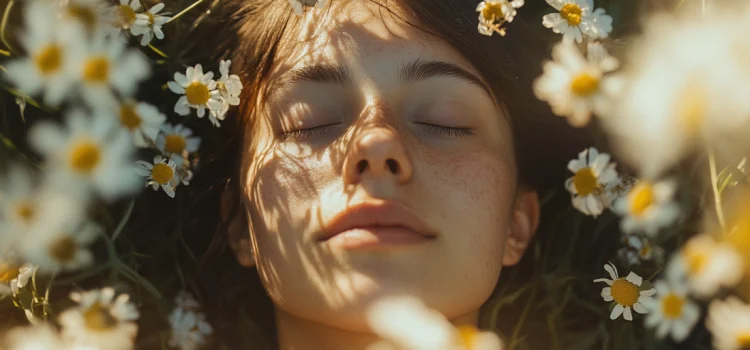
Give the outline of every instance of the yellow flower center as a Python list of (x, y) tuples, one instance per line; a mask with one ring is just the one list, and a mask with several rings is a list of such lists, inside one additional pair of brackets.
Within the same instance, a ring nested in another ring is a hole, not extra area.
[(68, 5), (67, 14), (72, 17), (84, 24), (84, 25), (89, 32), (93, 31), (97, 21), (97, 15), (91, 7), (74, 5)]
[(633, 191), (630, 202), (630, 210), (633, 215), (638, 216), (642, 215), (651, 207), (654, 202), (654, 195), (652, 186), (648, 184), (639, 184)]
[(0, 263), (0, 283), (7, 283), (16, 278), (20, 273), (19, 269), (20, 267), (16, 265), (8, 263)]
[(16, 205), (16, 211), (17, 215), (26, 223), (28, 223), (33, 219), (36, 212), (34, 205), (28, 201), (22, 201)]
[(73, 170), (79, 173), (89, 173), (95, 169), (101, 160), (101, 151), (98, 145), (88, 140), (82, 140), (71, 147), (69, 160), (70, 166)]
[(460, 338), (460, 342), (463, 346), (463, 348), (468, 349), (472, 349), (476, 342), (476, 338), (479, 334), (479, 330), (475, 326), (471, 325), (461, 325), (457, 327)]
[(49, 253), (53, 258), (59, 262), (68, 262), (72, 260), (76, 255), (77, 249), (78, 251), (78, 246), (75, 241), (70, 235), (65, 234), (60, 237), (56, 239), (50, 244), (49, 249)]
[(738, 349), (749, 349), (750, 347), (750, 331), (741, 331), (741, 332), (737, 334), (736, 338), (737, 346)]
[(130, 26), (136, 19), (136, 12), (130, 6), (126, 5), (118, 5), (120, 6), (118, 8), (122, 26)]
[(683, 90), (677, 100), (678, 105), (676, 109), (678, 120), (682, 124), (685, 129), (691, 136), (697, 133), (700, 129), (706, 117), (708, 106), (708, 101), (703, 86), (698, 83), (690, 82)]
[(644, 245), (640, 251), (640, 255), (641, 257), (645, 257), (651, 252), (651, 248), (650, 245)]
[(168, 153), (181, 154), (186, 146), (186, 142), (185, 138), (181, 135), (177, 134), (173, 134), (171, 135), (166, 135), (165, 140), (165, 149)]
[(491, 2), (485, 2), (485, 7), (480, 11), (482, 16), (485, 21), (492, 22), (504, 19), (504, 14), (502, 10), (502, 6), (501, 3)]
[(153, 180), (162, 185), (166, 184), (173, 178), (174, 174), (174, 170), (168, 165), (163, 163), (159, 163), (154, 165), (151, 176)]
[(185, 88), (185, 94), (187, 98), (189, 104), (194, 105), (203, 105), (208, 102), (210, 97), (210, 93), (208, 88), (205, 84), (198, 82), (194, 82)]
[(108, 58), (103, 56), (96, 56), (91, 58), (85, 63), (83, 75), (84, 80), (90, 83), (107, 83), (110, 73), (110, 63)]
[(588, 168), (583, 168), (577, 171), (573, 179), (573, 183), (576, 189), (577, 193), (581, 196), (586, 196), (590, 194), (596, 190), (598, 186), (598, 182), (596, 177), (592, 169), (587, 167)]
[(571, 91), (576, 95), (580, 97), (586, 97), (591, 95), (598, 91), (600, 82), (599, 78), (590, 74), (586, 73), (580, 73), (571, 80), (570, 87)]
[(103, 306), (98, 302), (96, 302), (87, 309), (84, 313), (84, 320), (88, 329), (96, 331), (105, 331), (114, 328), (118, 323), (116, 318), (110, 313), (109, 309)]
[(129, 104), (123, 104), (120, 109), (120, 120), (122, 125), (127, 128), (131, 130), (137, 129), (141, 125), (142, 121), (141, 117), (138, 114), (133, 106)]
[(62, 64), (62, 49), (58, 46), (54, 44), (49, 44), (39, 51), (39, 52), (34, 59), (34, 62), (38, 70), (45, 76), (58, 71)]
[(685, 300), (681, 297), (675, 294), (671, 293), (662, 299), (662, 311), (665, 317), (671, 319), (675, 319), (679, 318), (682, 314), (682, 310)]
[(576, 26), (580, 24), (582, 19), (582, 9), (578, 5), (569, 3), (564, 5), (560, 10), (560, 14), (563, 19), (567, 20), (568, 24), (572, 26)]
[(150, 12), (147, 11), (146, 14), (148, 17), (149, 22), (149, 26), (153, 26), (155, 23), (155, 19), (154, 15)]
[(619, 304), (625, 306), (632, 306), (637, 302), (640, 295), (640, 291), (638, 286), (628, 281), (624, 278), (621, 278), (614, 281), (611, 287), (611, 294), (614, 300)]
[(709, 253), (705, 249), (701, 249), (696, 247), (692, 247), (688, 244), (684, 249), (684, 254), (686, 261), (687, 269), (689, 274), (694, 275), (700, 274), (706, 266), (709, 260)]

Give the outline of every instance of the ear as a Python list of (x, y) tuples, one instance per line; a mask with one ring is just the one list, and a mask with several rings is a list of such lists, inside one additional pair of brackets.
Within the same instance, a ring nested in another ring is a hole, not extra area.
[(251, 267), (255, 265), (248, 225), (241, 202), (238, 197), (239, 195), (235, 187), (228, 184), (222, 192), (220, 200), (220, 206), (219, 210), (221, 219), (227, 229), (228, 243), (231, 249), (234, 253), (238, 262), (245, 267)]
[(539, 198), (537, 192), (533, 190), (519, 190), (514, 207), (512, 218), (512, 222), (508, 229), (505, 243), (505, 247), (503, 259), (503, 266), (509, 266), (514, 265), (519, 262), (535, 233), (538, 227), (540, 215), (540, 207)]

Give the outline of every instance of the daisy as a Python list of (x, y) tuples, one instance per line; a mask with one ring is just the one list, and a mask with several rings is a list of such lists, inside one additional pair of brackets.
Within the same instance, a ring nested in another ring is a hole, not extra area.
[(37, 214), (39, 210), (40, 199), (37, 193), (37, 189), (31, 173), (19, 165), (15, 165), (10, 167), (8, 172), (1, 182), (0, 213), (3, 225), (3, 231), (10, 233), (8, 236), (12, 235), (18, 237), (22, 236), (25, 232), (38, 218)]
[(151, 185), (154, 190), (158, 190), (160, 186), (168, 196), (174, 199), (175, 193), (174, 191), (180, 181), (180, 180), (176, 171), (176, 163), (170, 159), (157, 155), (153, 160), (153, 164), (140, 160), (135, 162), (137, 163), (136, 174), (147, 177), (146, 187), (147, 186)]
[(212, 111), (211, 115), (209, 119), (215, 127), (220, 127), (219, 120), (224, 120), (226, 112), (227, 112), (230, 106), (238, 106), (240, 101), (239, 99), (242, 89), (242, 84), (239, 77), (233, 74), (229, 75), (230, 60), (222, 60), (220, 63), (220, 70), (221, 76), (217, 83), (217, 89), (220, 93), (221, 108), (217, 111)]
[(111, 24), (116, 23), (117, 14), (109, 4), (102, 0), (68, 0), (67, 4), (63, 5), (60, 14), (61, 20), (67, 25), (72, 25), (84, 30), (89, 34), (93, 34), (97, 32), (102, 32), (110, 35), (115, 33), (114, 28)]
[(206, 342), (206, 338), (212, 334), (213, 329), (207, 321), (204, 313), (198, 311), (199, 304), (189, 293), (181, 292), (175, 300), (176, 305), (169, 317), (169, 321), (171, 328), (171, 337), (168, 345), (184, 350), (192, 350), (200, 348)]
[(135, 49), (127, 49), (125, 41), (113, 40), (102, 32), (96, 32), (93, 36), (86, 49), (78, 53), (72, 57), (73, 65), (81, 83), (81, 96), (93, 109), (114, 110), (118, 104), (114, 92), (126, 97), (131, 96), (135, 91), (138, 84), (150, 75), (150, 66), (145, 56)]
[(623, 236), (623, 240), (626, 245), (618, 251), (619, 257), (630, 265), (638, 265), (643, 262), (654, 261), (661, 261), (664, 253), (663, 249), (656, 245), (652, 244), (648, 238), (637, 235), (628, 235)]
[(595, 279), (594, 282), (605, 282), (609, 286), (603, 288), (601, 294), (604, 300), (608, 302), (614, 301), (616, 304), (609, 317), (613, 320), (622, 315), (625, 320), (632, 321), (632, 316), (631, 309), (645, 315), (648, 311), (644, 308), (643, 304), (649, 302), (652, 295), (656, 294), (656, 289), (641, 290), (642, 278), (631, 271), (626, 278), (619, 278), (616, 267), (613, 264), (609, 263), (603, 266), (612, 279), (603, 278)]
[(693, 293), (701, 297), (709, 297), (717, 292), (722, 287), (731, 287), (738, 283), (743, 275), (743, 258), (732, 245), (726, 242), (717, 241), (709, 235), (702, 234), (693, 237), (684, 245), (679, 253), (674, 255), (668, 267), (669, 272), (686, 278), (688, 286)]
[(512, 22), (517, 13), (516, 9), (522, 7), (524, 4), (524, 0), (489, 0), (480, 2), (476, 8), (476, 11), (480, 13), (479, 18), (478, 30), (480, 34), (491, 36), (495, 31), (503, 37), (506, 33), (505, 28), (501, 28), (503, 24)]
[(602, 201), (605, 207), (612, 207), (612, 204), (629, 193), (633, 186), (636, 180), (635, 177), (631, 176), (627, 174), (618, 174), (617, 180), (610, 182), (604, 186), (604, 192), (602, 197)]
[(502, 346), (499, 337), (491, 332), (483, 332), (470, 325), (455, 327), (440, 313), (426, 307), (422, 301), (414, 297), (391, 297), (376, 302), (369, 307), (367, 313), (368, 323), (375, 333), (384, 340), (372, 347), (376, 349), (454, 349), (477, 350), (500, 350)]
[(59, 271), (73, 271), (87, 266), (93, 263), (94, 257), (88, 247), (102, 232), (102, 228), (93, 222), (87, 221), (82, 222), (61, 219), (54, 226), (50, 225), (34, 230), (20, 244), (21, 253), (25, 260), (37, 265), (40, 271), (50, 273), (55, 273)]
[(136, 20), (136, 16), (141, 9), (141, 5), (139, 0), (120, 0), (120, 5), (116, 5), (116, 9), (119, 16), (119, 20), (117, 23), (120, 27), (126, 29), (130, 29)]
[(713, 335), (713, 343), (714, 349), (721, 350), (739, 350), (744, 349), (750, 346), (750, 306), (745, 303), (736, 297), (732, 296), (723, 301), (719, 300), (713, 300), (709, 306), (706, 326)]
[(221, 110), (220, 93), (216, 88), (216, 83), (213, 79), (213, 72), (203, 73), (202, 65), (198, 64), (194, 67), (188, 67), (185, 75), (176, 71), (174, 75), (175, 81), (169, 81), (168, 85), (171, 91), (178, 94), (183, 94), (176, 103), (174, 110), (177, 114), (185, 116), (189, 114), (189, 108), (196, 108), (199, 119), (205, 116), (205, 109), (207, 108), (211, 111), (216, 111)]
[(324, 7), (328, 0), (288, 0), (290, 4), (294, 10), (297, 15), (303, 15), (304, 11), (303, 12), (303, 7), (310, 7), (314, 6), (320, 9)]
[(669, 225), (675, 221), (679, 214), (679, 207), (672, 201), (676, 186), (676, 183), (671, 180), (665, 180), (658, 182), (651, 182), (643, 180), (639, 180), (630, 191), (627, 196), (618, 200), (614, 205), (613, 209), (619, 214), (625, 216), (621, 221), (621, 227), (622, 231), (629, 233), (640, 230), (651, 236), (655, 235), (659, 229)]
[(589, 43), (588, 48), (588, 57), (584, 57), (575, 45), (562, 42), (554, 47), (552, 53), (553, 61), (547, 61), (543, 68), (543, 75), (536, 79), (533, 85), (534, 92), (539, 99), (549, 102), (553, 112), (557, 115), (567, 117), (570, 124), (579, 127), (587, 124), (593, 112), (600, 113), (607, 110), (609, 100), (603, 79), (605, 74), (617, 68), (618, 62), (606, 53), (605, 49), (599, 43)]
[(57, 25), (56, 13), (57, 9), (52, 5), (37, 1), (28, 2), (24, 10), (25, 30), (20, 33), (19, 41), (28, 55), (7, 63), (5, 75), (15, 86), (28, 95), (35, 95), (44, 91), (43, 99), (46, 104), (57, 105), (64, 99), (75, 80), (74, 75), (70, 67), (70, 58), (72, 51), (79, 50), (84, 37), (79, 31)]
[(546, 0), (549, 5), (556, 9), (559, 13), (553, 13), (545, 15), (542, 22), (544, 26), (553, 30), (553, 32), (563, 34), (564, 41), (569, 42), (575, 41), (581, 44), (584, 34), (592, 39), (606, 38), (612, 29), (612, 18), (602, 9), (593, 10), (593, 0)]
[(34, 266), (30, 264), (25, 264), (21, 266), (6, 262), (0, 262), (0, 296), (10, 294), (16, 295), (19, 289), (25, 287), (34, 270)]
[(181, 124), (174, 125), (167, 123), (162, 126), (162, 132), (157, 139), (157, 145), (160, 151), (167, 155), (178, 164), (184, 165), (190, 154), (198, 150), (202, 140), (196, 136), (192, 136), (192, 130)]
[(46, 324), (23, 327), (17, 327), (10, 330), (5, 336), (3, 345), (7, 346), (6, 350), (40, 350), (45, 349), (68, 350), (72, 350), (70, 346), (62, 341), (58, 333), (53, 326)]
[(154, 145), (162, 125), (166, 121), (166, 116), (159, 111), (155, 106), (142, 102), (136, 102), (131, 100), (120, 104), (119, 115), (121, 125), (130, 132), (134, 145), (138, 147), (149, 147)]
[(50, 178), (54, 182), (64, 182), (66, 187), (76, 185), (88, 189), (93, 189), (107, 199), (112, 199), (120, 195), (132, 193), (138, 189), (138, 177), (129, 170), (132, 164), (131, 155), (134, 149), (126, 132), (119, 128), (116, 117), (106, 116), (90, 117), (80, 110), (74, 110), (67, 115), (67, 128), (62, 128), (52, 122), (38, 122), (29, 132), (30, 144), (44, 156), (54, 175)]
[(579, 153), (578, 159), (571, 160), (568, 164), (568, 169), (576, 175), (567, 180), (565, 184), (566, 188), (570, 191), (573, 197), (572, 202), (575, 208), (587, 215), (591, 215), (595, 217), (601, 214), (605, 207), (602, 198), (603, 190), (606, 185), (618, 179), (615, 169), (615, 163), (610, 162), (610, 156), (605, 153), (599, 153), (596, 148), (591, 147)]
[(145, 12), (137, 14), (134, 22), (131, 27), (131, 33), (135, 36), (143, 35), (142, 36), (140, 44), (143, 46), (147, 46), (151, 41), (154, 36), (160, 40), (164, 38), (164, 34), (161, 27), (169, 21), (170, 17), (164, 16), (168, 14), (166, 13), (160, 15), (159, 12), (166, 6), (162, 3), (158, 3)]
[(137, 326), (135, 322), (140, 315), (134, 305), (130, 302), (128, 294), (121, 294), (115, 298), (115, 292), (113, 288), (108, 287), (98, 290), (71, 293), (70, 298), (79, 304), (76, 307), (66, 310), (57, 318), (61, 326), (63, 339), (76, 346), (85, 346), (115, 350), (124, 349), (132, 349), (137, 330)]
[(680, 342), (686, 338), (700, 317), (700, 310), (697, 304), (691, 301), (687, 296), (688, 291), (685, 285), (677, 281), (673, 281), (669, 283), (663, 280), (658, 280), (654, 285), (657, 293), (654, 298), (644, 302), (644, 306), (648, 309), (649, 313), (645, 321), (646, 326), (650, 328), (656, 328), (656, 334), (658, 338), (662, 339), (669, 334), (675, 341)]

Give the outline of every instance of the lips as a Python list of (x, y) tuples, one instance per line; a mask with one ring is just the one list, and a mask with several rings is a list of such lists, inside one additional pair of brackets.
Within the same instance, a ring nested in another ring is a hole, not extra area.
[[(378, 202), (364, 202), (349, 207), (335, 216), (324, 225), (322, 234), (319, 238), (320, 242), (334, 239), (338, 241), (343, 241), (357, 245), (357, 243), (411, 243), (421, 240), (431, 239), (437, 237), (437, 230), (432, 227), (424, 221), (410, 208), (397, 202), (389, 201), (382, 201)], [(348, 236), (346, 239), (337, 236)]]

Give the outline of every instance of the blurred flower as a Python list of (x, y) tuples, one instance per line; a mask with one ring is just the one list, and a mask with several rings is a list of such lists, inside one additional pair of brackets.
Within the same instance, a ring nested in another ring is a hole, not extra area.
[(167, 123), (162, 126), (162, 132), (157, 139), (157, 145), (159, 149), (177, 163), (181, 165), (188, 159), (190, 153), (197, 151), (202, 140), (196, 136), (192, 136), (192, 130), (181, 124), (172, 125), (172, 124)]
[(288, 0), (290, 4), (294, 10), (297, 15), (303, 15), (304, 11), (303, 10), (303, 6), (308, 7), (316, 6), (319, 9), (324, 7), (328, 0)]
[(487, 0), (479, 3), (476, 8), (476, 11), (480, 13), (479, 18), (478, 30), (480, 34), (490, 36), (496, 32), (502, 36), (504, 36), (506, 32), (504, 28), (501, 28), (503, 24), (512, 22), (517, 13), (516, 9), (522, 7), (524, 4), (524, 0)]
[(630, 265), (638, 265), (643, 262), (652, 261), (660, 261), (664, 253), (663, 249), (656, 245), (652, 244), (648, 238), (639, 235), (631, 234), (629, 235), (624, 235), (623, 240), (626, 245), (618, 251), (619, 257)]
[(108, 287), (100, 290), (95, 290), (71, 293), (70, 297), (79, 304), (76, 307), (66, 310), (57, 318), (61, 326), (63, 338), (75, 346), (87, 346), (109, 350), (132, 349), (138, 326), (134, 322), (140, 316), (134, 305), (130, 302), (128, 294), (121, 294), (115, 298), (115, 290)]
[(44, 102), (50, 105), (58, 105), (67, 94), (75, 79), (70, 68), (70, 58), (72, 51), (79, 50), (84, 39), (80, 32), (59, 26), (56, 16), (57, 7), (38, 1), (29, 1), (24, 10), (25, 30), (19, 34), (20, 42), (29, 56), (10, 61), (6, 66), (6, 76), (13, 84), (26, 94), (35, 95), (44, 90)]
[(164, 34), (162, 31), (161, 27), (169, 21), (170, 17), (164, 16), (167, 14), (165, 13), (161, 15), (158, 13), (166, 6), (162, 3), (157, 3), (146, 12), (137, 14), (134, 22), (131, 27), (131, 33), (136, 36), (142, 35), (140, 44), (143, 46), (147, 46), (151, 41), (154, 36), (160, 40), (164, 38)]
[(25, 264), (20, 266), (4, 261), (0, 261), (0, 296), (10, 294), (17, 294), (19, 289), (25, 287), (34, 270), (34, 266), (30, 264)]
[(616, 180), (608, 183), (604, 186), (604, 192), (602, 197), (602, 201), (606, 207), (612, 207), (612, 204), (629, 193), (633, 186), (636, 180), (633, 176), (621, 172)]
[(615, 170), (615, 163), (610, 162), (610, 156), (605, 153), (599, 153), (596, 148), (591, 147), (579, 153), (578, 159), (571, 160), (568, 164), (568, 169), (576, 175), (568, 179), (565, 184), (566, 187), (573, 197), (572, 202), (575, 208), (587, 215), (591, 215), (595, 217), (601, 214), (605, 207), (602, 201), (603, 190), (606, 185), (613, 181), (617, 180), (617, 174)]
[(70, 25), (74, 25), (86, 31), (87, 33), (92, 34), (99, 32), (108, 35), (115, 33), (114, 28), (111, 24), (116, 23), (117, 14), (109, 4), (102, 0), (67, 0), (67, 4), (61, 4), (62, 10), (60, 13), (60, 17), (65, 24)]
[(41, 198), (39, 198), (32, 174), (21, 166), (17, 165), (10, 166), (5, 175), (0, 182), (0, 194), (0, 229), (3, 242), (9, 240), (11, 236), (23, 236), (28, 228), (39, 218), (37, 215)]
[(600, 43), (588, 43), (588, 57), (584, 57), (575, 45), (563, 42), (558, 44), (553, 48), (552, 55), (554, 61), (547, 61), (544, 65), (544, 74), (534, 81), (533, 88), (537, 98), (548, 102), (555, 114), (566, 117), (571, 125), (579, 127), (586, 125), (589, 121), (592, 112), (601, 113), (608, 108), (609, 100), (603, 79), (605, 73), (612, 71), (618, 67), (618, 61), (610, 56)]
[(612, 29), (612, 18), (606, 14), (604, 9), (599, 8), (593, 11), (593, 0), (546, 0), (549, 5), (556, 9), (559, 13), (553, 13), (545, 15), (542, 23), (545, 27), (550, 28), (556, 33), (562, 33), (564, 41), (569, 42), (575, 41), (581, 43), (584, 35), (594, 39), (607, 38)]
[(126, 29), (130, 29), (136, 20), (136, 16), (141, 9), (141, 5), (139, 0), (120, 0), (120, 5), (115, 5), (119, 18), (118, 25), (122, 28)]
[(198, 311), (199, 303), (188, 293), (183, 291), (175, 298), (175, 307), (169, 317), (169, 322), (172, 330), (169, 345), (184, 350), (192, 350), (200, 348), (206, 342), (206, 338), (212, 334), (213, 329), (207, 321), (204, 313)]
[(149, 147), (155, 144), (158, 135), (162, 125), (166, 121), (166, 116), (159, 111), (155, 106), (142, 102), (128, 101), (121, 103), (119, 111), (119, 119), (122, 126), (129, 131), (132, 137), (134, 145), (138, 147)]
[(71, 347), (63, 342), (54, 327), (48, 324), (41, 324), (39, 325), (13, 328), (6, 334), (4, 340), (0, 345), (3, 345), (3, 349), (10, 350), (45, 350), (49, 349), (62, 350), (72, 350)]
[(156, 155), (153, 160), (153, 164), (140, 160), (136, 161), (137, 167), (135, 172), (139, 175), (148, 177), (147, 178), (146, 186), (152, 186), (153, 190), (158, 190), (160, 186), (169, 197), (174, 198), (175, 194), (175, 189), (180, 181), (175, 169), (176, 165), (175, 162), (168, 158), (164, 159), (161, 155)]
[(613, 209), (619, 214), (624, 216), (621, 222), (621, 228), (624, 232), (629, 233), (640, 230), (651, 236), (655, 235), (660, 229), (672, 223), (679, 216), (679, 207), (672, 200), (676, 185), (674, 181), (670, 180), (666, 180), (654, 183), (643, 180), (639, 180), (630, 191), (626, 197), (620, 199), (614, 203)]
[(702, 234), (693, 237), (686, 243), (678, 253), (674, 255), (668, 267), (668, 272), (680, 276), (684, 276), (687, 280), (687, 284), (693, 293), (701, 297), (709, 297), (716, 293), (722, 286), (730, 287), (738, 283), (743, 275), (743, 263), (742, 256), (736, 251), (732, 245), (726, 242), (717, 241), (709, 235)]
[(65, 220), (33, 230), (31, 234), (20, 243), (20, 249), (25, 260), (38, 265), (40, 272), (55, 273), (59, 271), (73, 271), (92, 264), (95, 259), (88, 247), (102, 232), (102, 227), (90, 221), (83, 221)]
[(376, 302), (369, 307), (367, 313), (368, 322), (375, 333), (385, 340), (374, 345), (369, 349), (418, 349), (497, 350), (501, 349), (501, 343), (499, 337), (491, 332), (481, 332), (473, 326), (467, 325), (456, 328), (440, 313), (425, 306), (417, 297), (391, 297)]
[(610, 319), (614, 320), (622, 314), (625, 320), (632, 321), (632, 316), (631, 309), (645, 315), (648, 311), (644, 308), (643, 303), (647, 303), (656, 292), (656, 289), (641, 290), (642, 278), (631, 271), (626, 278), (620, 278), (616, 268), (613, 264), (609, 263), (603, 266), (609, 274), (611, 279), (604, 278), (596, 279), (593, 282), (605, 282), (610, 287), (603, 287), (601, 294), (604, 300), (608, 302), (614, 301), (616, 304), (610, 315)]
[(736, 297), (730, 296), (725, 301), (715, 300), (709, 305), (706, 326), (713, 336), (713, 347), (717, 350), (737, 350), (744, 349), (750, 346), (750, 306), (745, 303)]
[(224, 120), (225, 115), (229, 108), (229, 106), (235, 106), (239, 105), (240, 99), (239, 99), (242, 89), (242, 84), (239, 77), (233, 74), (229, 75), (230, 60), (222, 60), (220, 63), (220, 68), (221, 76), (217, 83), (217, 89), (220, 93), (221, 108), (217, 111), (211, 111), (209, 119), (215, 127), (220, 127), (219, 120)]
[(645, 321), (646, 326), (650, 328), (656, 328), (656, 336), (662, 340), (668, 333), (675, 341), (680, 342), (686, 338), (700, 317), (700, 310), (698, 306), (688, 298), (688, 291), (686, 286), (681, 282), (673, 278), (669, 283), (663, 280), (656, 281), (654, 285), (657, 292), (656, 297), (647, 301), (643, 305), (650, 311)]
[(115, 117), (98, 115), (96, 119), (90, 117), (80, 110), (74, 110), (68, 114), (65, 130), (52, 122), (38, 122), (29, 132), (30, 144), (44, 156), (51, 172), (51, 180), (63, 184), (67, 187), (80, 184), (83, 188), (93, 188), (106, 199), (111, 199), (119, 195), (131, 193), (138, 189), (138, 178), (131, 170), (131, 154), (134, 149), (127, 133), (120, 128)]
[(145, 56), (135, 49), (127, 49), (125, 42), (108, 37), (102, 32), (96, 32), (85, 49), (71, 55), (72, 64), (82, 84), (81, 89), (81, 96), (91, 107), (100, 110), (110, 111), (115, 110), (118, 104), (114, 92), (116, 92), (121, 96), (130, 97), (135, 91), (138, 84), (150, 75), (150, 66)]
[(198, 117), (201, 118), (205, 116), (205, 109), (207, 108), (211, 111), (216, 111), (221, 110), (220, 93), (216, 88), (216, 83), (213, 79), (213, 72), (208, 72), (204, 74), (201, 65), (198, 64), (194, 67), (188, 67), (186, 71), (186, 76), (178, 72), (174, 74), (175, 81), (169, 81), (168, 85), (171, 91), (178, 94), (183, 94), (176, 103), (174, 110), (177, 114), (185, 116), (189, 114), (189, 108), (196, 108)]

